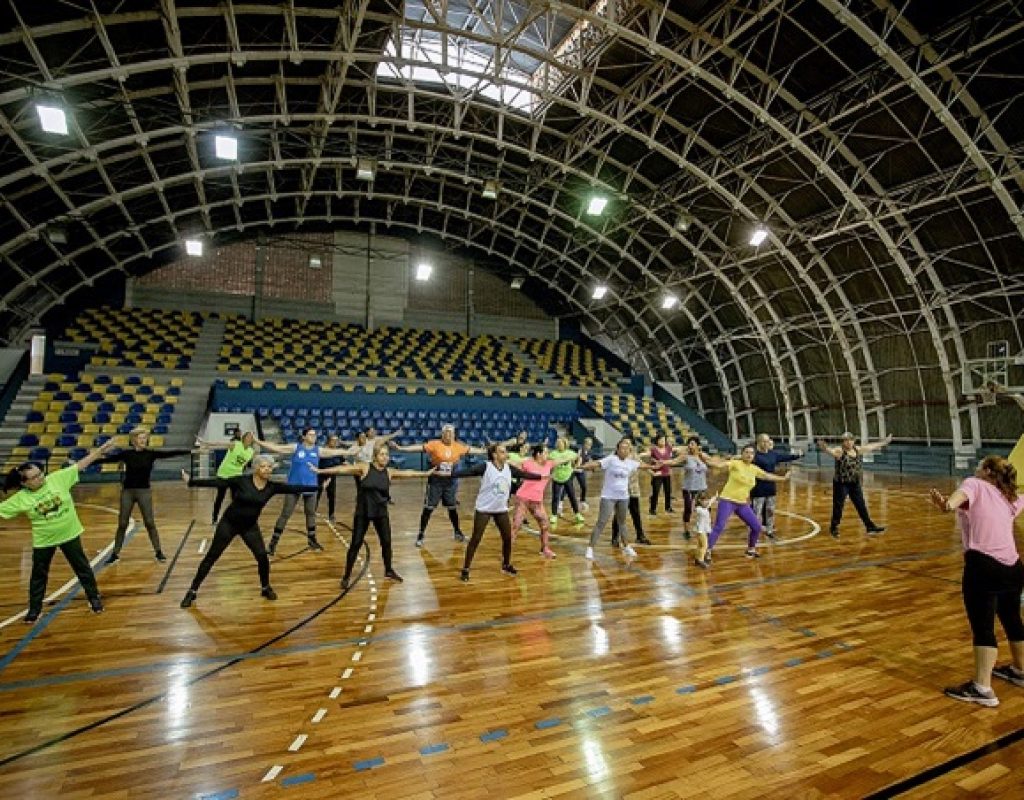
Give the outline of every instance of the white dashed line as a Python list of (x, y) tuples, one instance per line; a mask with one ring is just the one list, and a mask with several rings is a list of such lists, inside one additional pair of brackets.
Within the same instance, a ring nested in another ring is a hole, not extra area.
[(312, 718), (312, 723), (316, 724), (320, 722), (324, 717), (327, 713), (327, 708), (320, 708)]
[(330, 699), (335, 700), (340, 695), (342, 691), (342, 687), (334, 687), (330, 693), (329, 696)]
[(369, 624), (364, 627), (364, 633), (371, 633), (373, 629), (373, 625)]
[(207, 539), (203, 539), (200, 544), (198, 549), (198, 553), (202, 555), (205, 551), (207, 542)]
[(274, 765), (265, 775), (262, 779), (262, 782), (270, 782), (276, 779), (284, 767), (281, 765)]
[(353, 654), (352, 659), (353, 662), (358, 662), (361, 660), (362, 656), (362, 651), (357, 651)]
[(345, 669), (342, 675), (342, 680), (347, 680), (351, 675), (354, 669), (350, 667)]
[(299, 734), (288, 748), (289, 752), (297, 752), (304, 744), (308, 737), (306, 734)]
[(377, 615), (372, 613), (368, 615), (368, 621), (375, 621)]

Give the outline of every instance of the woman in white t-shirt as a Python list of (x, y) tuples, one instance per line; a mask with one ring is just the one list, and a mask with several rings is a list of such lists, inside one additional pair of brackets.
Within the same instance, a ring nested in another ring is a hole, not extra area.
[(614, 514), (621, 532), (620, 541), (624, 554), (630, 557), (637, 555), (626, 539), (626, 519), (629, 507), (629, 480), (631, 475), (639, 469), (654, 470), (661, 464), (644, 464), (632, 458), (633, 448), (631, 440), (626, 437), (619, 441), (614, 454), (599, 460), (589, 462), (581, 468), (588, 471), (600, 469), (604, 471), (604, 479), (602, 488), (598, 520), (591, 534), (585, 557), (591, 561), (594, 556), (594, 547)]
[[(964, 549), (962, 588), (964, 604), (972, 632), (975, 671), (973, 680), (958, 686), (945, 689), (945, 694), (955, 699), (990, 707), (998, 706), (999, 701), (991, 687), (992, 675), (1024, 688), (1024, 623), (1021, 618), (1021, 594), (1024, 589), (1024, 570), (1014, 541), (1014, 519), (1024, 508), (1024, 497), (1017, 494), (1017, 471), (1006, 459), (990, 455), (982, 461), (973, 477), (968, 478), (947, 498), (934, 489), (930, 492), (931, 501), (942, 511), (957, 510)], [(995, 618), (997, 614), (1009, 641), (1013, 660), (1011, 665), (995, 667), (998, 652), (995, 634)]]
[(465, 469), (456, 469), (451, 476), (456, 479), (475, 476), (481, 477), (475, 508), (473, 532), (466, 549), (464, 564), (460, 576), (461, 581), (468, 582), (471, 563), (489, 521), (494, 520), (502, 539), (502, 572), (510, 576), (515, 576), (517, 571), (511, 562), (512, 548), (512, 532), (508, 509), (512, 480), (541, 480), (541, 475), (525, 471), (509, 464), (505, 444), (495, 443), (488, 446), (487, 453), (488, 460)]

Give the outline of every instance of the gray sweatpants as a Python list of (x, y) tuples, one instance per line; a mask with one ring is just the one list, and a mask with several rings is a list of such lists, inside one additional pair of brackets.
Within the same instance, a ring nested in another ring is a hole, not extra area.
[(614, 515), (619, 525), (621, 545), (625, 546), (628, 542), (626, 536), (626, 522), (628, 514), (629, 500), (616, 500), (601, 498), (600, 502), (598, 519), (591, 534), (589, 544), (592, 548), (596, 546), (608, 523)]
[(300, 497), (302, 498), (305, 516), (307, 535), (316, 535), (316, 488), (312, 487), (311, 494), (296, 495), (292, 494), (285, 495), (281, 512), (274, 526), (274, 538), (279, 538), (292, 514)]
[(113, 553), (118, 554), (122, 549), (132, 510), (136, 504), (139, 508), (154, 552), (161, 552), (161, 546), (158, 532), (154, 518), (152, 504), (152, 490), (148, 488), (122, 488), (120, 499), (119, 517), (115, 537)]
[(752, 507), (758, 519), (761, 520), (766, 532), (770, 533), (774, 532), (775, 511), (777, 496), (773, 496), (752, 498)]

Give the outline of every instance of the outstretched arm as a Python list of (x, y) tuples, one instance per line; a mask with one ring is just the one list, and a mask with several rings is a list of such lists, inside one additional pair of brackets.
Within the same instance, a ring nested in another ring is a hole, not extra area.
[(467, 455), (487, 455), (487, 447), (474, 447), (470, 446), (467, 452)]
[(310, 464), (309, 468), (318, 475), (358, 475), (360, 478), (365, 477), (369, 465), (361, 463), (362, 464), (342, 465), (321, 469)]
[(279, 444), (267, 442), (259, 439), (254, 440), (261, 448), (273, 453), (284, 455), (290, 455), (294, 453), (296, 448), (296, 444)]
[(862, 445), (859, 449), (863, 452), (874, 452), (880, 450), (890, 444), (893, 438), (891, 434), (883, 440), (873, 443)]
[(91, 451), (85, 456), (76, 462), (76, 465), (80, 471), (83, 471), (99, 459), (106, 455), (114, 446), (114, 440), (110, 439)]
[(829, 447), (824, 439), (817, 439), (818, 449), (836, 459), (839, 459), (841, 455), (841, 447)]
[(154, 459), (164, 459), (191, 454), (194, 451), (191, 449), (163, 449), (159, 450), (152, 450)]
[(214, 477), (205, 479), (192, 478), (186, 470), (182, 469), (180, 473), (183, 481), (187, 484), (189, 488), (220, 488), (228, 486), (228, 480)]
[(389, 474), (391, 478), (425, 478), (435, 473), (434, 469), (422, 471), (407, 469), (389, 469)]
[(418, 444), (408, 445), (395, 445), (392, 449), (398, 452), (411, 453), (422, 452), (424, 448), (423, 442)]
[(332, 448), (322, 447), (319, 452), (322, 457), (348, 457), (355, 456), (360, 449), (357, 444), (350, 447), (340, 448)]
[(707, 454), (703, 454), (703, 459), (708, 466), (717, 469), (723, 469), (728, 466), (729, 460), (720, 456), (716, 456)]
[(946, 512), (952, 511), (960, 507), (969, 500), (965, 492), (958, 488), (951, 494), (947, 497), (943, 496), (937, 489), (931, 489), (929, 493), (929, 498), (933, 505), (941, 511)]

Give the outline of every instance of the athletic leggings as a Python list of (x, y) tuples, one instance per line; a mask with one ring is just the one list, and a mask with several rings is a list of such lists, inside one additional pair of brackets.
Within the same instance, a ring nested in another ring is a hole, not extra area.
[(774, 532), (775, 511), (777, 500), (777, 495), (770, 495), (768, 496), (756, 497), (752, 499), (752, 506), (756, 515), (768, 532)]
[(359, 551), (363, 544), (371, 522), (375, 528), (381, 547), (383, 561), (386, 572), (392, 572), (392, 549), (390, 520), (387, 514), (377, 517), (370, 517), (357, 513), (353, 521), (352, 535), (346, 558), (346, 565), (344, 577), (346, 581), (351, 576)]
[(217, 489), (212, 512), (212, 519), (215, 524), (219, 518), (223, 502), (229, 491), (226, 485), (221, 485)]
[(528, 513), (532, 516), (539, 526), (540, 532), (541, 550), (549, 549), (550, 527), (542, 501), (525, 500), (516, 496), (515, 501), (515, 513), (512, 523), (512, 538), (516, 537), (524, 522)]
[(962, 593), (975, 647), (997, 647), (995, 632), (995, 618), (997, 614), (1009, 642), (1024, 642), (1024, 624), (1021, 617), (1021, 594), (1024, 589), (1024, 567), (1020, 560), (1010, 567), (979, 551), (967, 550), (964, 555), (964, 566), (962, 582)]
[(849, 497), (866, 528), (870, 529), (875, 527), (870, 517), (864, 498), (861, 483), (849, 483), (833, 481), (833, 508), (830, 528), (834, 529), (838, 528), (842, 518), (846, 496)]
[(552, 516), (558, 516), (563, 495), (567, 495), (574, 514), (580, 514), (580, 508), (571, 479), (563, 483), (552, 481)]
[(626, 544), (625, 529), (625, 524), (629, 506), (629, 500), (616, 500), (601, 497), (598, 519), (590, 537), (589, 544), (591, 548), (595, 547), (613, 514), (620, 528), (622, 544)]
[(326, 491), (328, 502), (328, 517), (333, 518), (335, 514), (336, 502), (337, 476), (332, 475), (328, 476), (320, 476), (318, 483), (316, 498), (317, 507), (319, 503), (322, 495)]
[(234, 527), (227, 521), (221, 519), (216, 528), (209, 549), (201, 562), (191, 585), (191, 590), (196, 593), (212, 568), (235, 537), (240, 537), (256, 560), (261, 588), (269, 587), (270, 583), (270, 563), (259, 527), (255, 526), (243, 531)]
[(654, 475), (652, 478), (652, 492), (650, 500), (650, 510), (651, 514), (655, 514), (657, 509), (657, 505), (660, 492), (664, 487), (664, 502), (666, 512), (672, 512), (672, 492), (671, 475)]
[(502, 566), (511, 566), (512, 541), (511, 522), (507, 511), (493, 513), (487, 512), (475, 511), (472, 535), (467, 545), (465, 559), (463, 568), (467, 570), (470, 568), (473, 558), (489, 521), (493, 519), (499, 531), (502, 541)]
[(120, 497), (120, 512), (115, 537), (113, 553), (118, 554), (122, 549), (132, 509), (136, 504), (139, 508), (154, 552), (161, 552), (161, 545), (152, 509), (152, 490), (148, 488), (123, 488)]
[(695, 503), (705, 492), (705, 490), (692, 490), (684, 489), (682, 493), (684, 505), (683, 516), (684, 525), (688, 525), (692, 517), (693, 508)]
[[(640, 498), (631, 496), (628, 502), (628, 510), (634, 529), (635, 537), (636, 541), (642, 541), (646, 538), (643, 527), (642, 518), (640, 511)], [(612, 536), (613, 540), (621, 538), (621, 528), (616, 517), (612, 522)]]
[(748, 549), (755, 548), (762, 528), (761, 524), (749, 503), (739, 503), (725, 499), (720, 499), (718, 504), (715, 523), (709, 537), (708, 550), (713, 549), (725, 527), (729, 519), (734, 513), (749, 527), (750, 531), (748, 538)]
[(301, 495), (285, 494), (280, 514), (274, 526), (273, 538), (278, 541), (300, 498), (303, 502), (307, 532), (307, 536), (316, 536), (316, 497), (315, 493)]
[(587, 494), (587, 490), (586, 473), (581, 470), (575, 470), (573, 473), (573, 477), (580, 489), (579, 494), (579, 498), (580, 502), (586, 502)]
[(34, 547), (32, 553), (32, 569), (29, 587), (29, 614), (41, 614), (50, 567), (54, 553), (59, 548), (78, 578), (89, 601), (94, 605), (100, 601), (100, 597), (95, 577), (89, 560), (83, 548), (80, 535), (59, 545), (44, 547)]
[[(419, 529), (419, 538), (423, 537), (425, 533), (426, 527), (434, 510), (434, 508), (424, 507), (421, 513)], [(457, 509), (453, 507), (447, 509), (449, 518), (454, 532), (460, 534), (460, 524)]]

